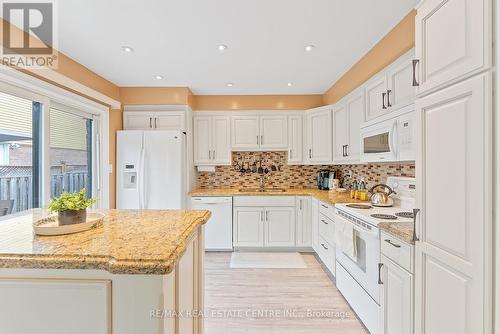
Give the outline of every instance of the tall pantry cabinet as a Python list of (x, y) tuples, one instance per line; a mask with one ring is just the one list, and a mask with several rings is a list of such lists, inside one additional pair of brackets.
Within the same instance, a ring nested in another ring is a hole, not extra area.
[(414, 62), (414, 83), (417, 87), (416, 111), (417, 115), (417, 206), (420, 210), (416, 222), (415, 265), (415, 334), (434, 333), (451, 333), (464, 334), (491, 333), (492, 329), (492, 214), (492, 83), (491, 49), (492, 41), (491, 20), (492, 0), (424, 0), (417, 6), (416, 25), (416, 58)]

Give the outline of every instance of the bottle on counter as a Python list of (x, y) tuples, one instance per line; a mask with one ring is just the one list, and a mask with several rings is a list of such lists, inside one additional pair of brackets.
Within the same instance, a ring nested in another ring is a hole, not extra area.
[(356, 199), (358, 195), (358, 182), (355, 180), (354, 180), (351, 187), (350, 195), (351, 199)]
[(366, 201), (367, 197), (366, 183), (365, 182), (362, 178), (359, 184), (359, 195), (358, 199), (364, 201)]

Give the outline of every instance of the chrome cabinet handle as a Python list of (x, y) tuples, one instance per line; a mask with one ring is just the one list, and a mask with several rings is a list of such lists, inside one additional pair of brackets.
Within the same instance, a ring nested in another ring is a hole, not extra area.
[(349, 156), (348, 151), (348, 146), (350, 145), (345, 145), (345, 157), (348, 157)]
[(259, 145), (259, 135), (257, 135), (257, 145)]
[(413, 75), (413, 79), (412, 86), (417, 87), (420, 85), (417, 80), (416, 77), (416, 68), (420, 60), (418, 59), (413, 59), (412, 61)]
[(309, 158), (312, 158), (312, 149), (309, 149)]
[(329, 207), (323, 204), (320, 204), (322, 205), (322, 207), (327, 208)]
[(209, 150), (209, 160), (211, 160), (212, 159), (211, 154), (211, 150)]
[(157, 128), (157, 119), (155, 116), (154, 121), (155, 128)]
[(383, 264), (382, 263), (378, 263), (378, 284), (380, 285), (384, 284), (383, 283), (381, 279), (381, 270), (383, 266)]
[(420, 209), (413, 209), (413, 234), (412, 241), (414, 242), (419, 241), (419, 237), (418, 239), (416, 231), (416, 226), (417, 216), (420, 211)]
[(387, 109), (387, 107), (385, 105), (385, 99), (386, 93), (384, 93), (386, 92), (382, 93), (382, 109)]
[(266, 210), (265, 217), (265, 221), (268, 221), (268, 212), (270, 212)]
[(396, 244), (391, 241), (390, 239), (385, 239), (384, 241), (397, 248), (399, 248), (402, 246), (397, 244)]
[(150, 117), (150, 128), (152, 128), (152, 117)]
[(302, 200), (303, 199), (299, 200), (299, 209), (302, 210)]
[(329, 223), (322, 219), (321, 218), (321, 222), (322, 222), (326, 225), (330, 224)]
[(260, 144), (263, 145), (264, 143), (263, 139), (263, 135), (261, 135), (260, 138)]
[(328, 250), (330, 248), (326, 247), (322, 242), (321, 245), (325, 250)]
[(215, 161), (216, 157), (216, 150), (213, 150), (213, 158)]
[(264, 212), (262, 210), (260, 213), (260, 221), (263, 222), (264, 218), (263, 220), (263, 216)]
[(392, 90), (387, 90), (387, 107), (392, 107), (392, 105), (390, 103), (390, 92), (391, 94)]

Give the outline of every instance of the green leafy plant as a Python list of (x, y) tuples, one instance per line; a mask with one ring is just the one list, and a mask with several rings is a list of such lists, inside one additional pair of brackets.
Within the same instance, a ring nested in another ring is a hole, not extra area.
[(86, 189), (83, 189), (78, 192), (72, 193), (66, 192), (62, 193), (59, 197), (52, 199), (48, 209), (52, 212), (59, 212), (71, 210), (78, 210), (85, 209), (95, 203), (95, 199), (87, 198), (86, 195)]

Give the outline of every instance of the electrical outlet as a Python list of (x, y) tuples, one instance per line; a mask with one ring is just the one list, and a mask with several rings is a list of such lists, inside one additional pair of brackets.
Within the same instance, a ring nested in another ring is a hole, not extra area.
[(350, 178), (352, 178), (353, 173), (352, 170), (348, 170), (348, 171), (346, 175)]

